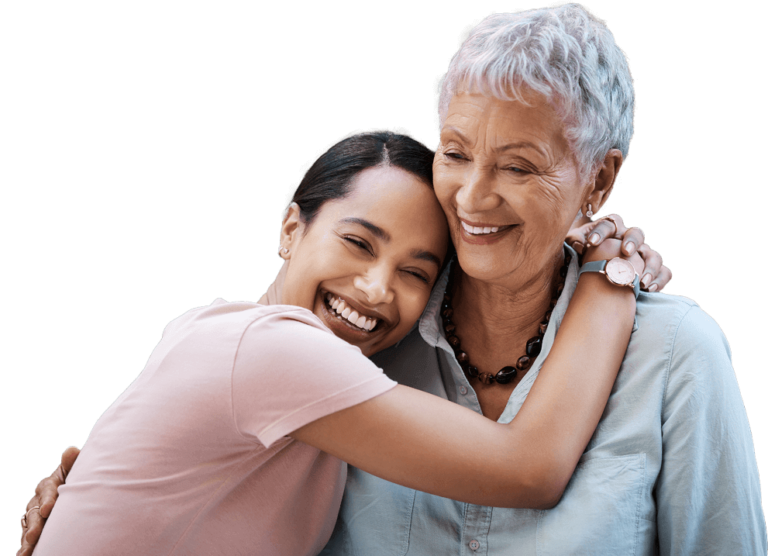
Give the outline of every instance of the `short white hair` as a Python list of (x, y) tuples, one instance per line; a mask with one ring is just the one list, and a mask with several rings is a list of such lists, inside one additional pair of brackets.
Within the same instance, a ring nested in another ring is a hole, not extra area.
[(614, 148), (619, 149), (626, 159), (633, 130), (634, 90), (626, 58), (603, 21), (596, 18), (579, 4), (568, 4), (563, 6), (512, 13), (492, 14), (476, 26), (451, 60), (449, 68), (440, 85), (439, 114), (442, 128), (452, 97), (457, 93), (474, 91), (503, 100), (516, 100), (524, 103), (525, 87), (542, 94), (554, 105), (562, 118), (566, 137), (574, 151), (583, 175), (587, 175), (601, 165), (608, 151)]

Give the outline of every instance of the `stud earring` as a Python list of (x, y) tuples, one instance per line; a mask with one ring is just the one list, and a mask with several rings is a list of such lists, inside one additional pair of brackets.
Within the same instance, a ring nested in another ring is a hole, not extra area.
[(281, 258), (289, 253), (289, 249), (284, 247), (281, 245), (280, 245), (278, 250), (278, 254)]
[(588, 203), (587, 205), (587, 209), (586, 214), (585, 212), (586, 217), (591, 218), (593, 215), (594, 214), (592, 210), (591, 204)]

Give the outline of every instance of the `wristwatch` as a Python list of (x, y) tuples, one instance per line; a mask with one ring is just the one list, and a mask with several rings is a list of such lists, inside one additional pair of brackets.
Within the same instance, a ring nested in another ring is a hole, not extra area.
[(637, 299), (640, 290), (639, 283), (640, 278), (632, 265), (628, 260), (617, 257), (609, 260), (595, 261), (585, 263), (581, 268), (579, 275), (586, 272), (595, 272), (604, 274), (611, 283), (620, 286), (624, 286), (632, 288)]

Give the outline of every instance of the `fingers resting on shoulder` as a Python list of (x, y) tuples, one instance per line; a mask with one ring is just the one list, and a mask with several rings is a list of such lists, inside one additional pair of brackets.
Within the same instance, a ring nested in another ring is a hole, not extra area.
[(640, 286), (644, 291), (655, 292), (662, 290), (672, 277), (670, 269), (664, 265), (661, 255), (645, 243), (645, 233), (638, 227), (627, 228), (619, 215), (611, 214), (597, 220), (572, 228), (566, 238), (566, 242), (570, 245), (581, 255), (588, 248), (601, 245), (606, 239), (615, 239), (621, 241), (621, 250), (620, 255), (627, 259), (636, 254), (642, 259), (644, 267), (640, 273), (641, 277)]
[(49, 516), (58, 498), (58, 488), (65, 483), (66, 479), (80, 452), (77, 447), (69, 447), (62, 455), (60, 464), (52, 474), (38, 483), (34, 497), (28, 502), (25, 513), (21, 521), (22, 529), (21, 546), (16, 556), (30, 556), (41, 535), (46, 520)]

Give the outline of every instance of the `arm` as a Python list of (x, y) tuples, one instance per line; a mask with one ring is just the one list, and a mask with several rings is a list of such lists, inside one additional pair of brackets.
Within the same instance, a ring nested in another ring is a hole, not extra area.
[(728, 343), (716, 323), (698, 307), (693, 306), (680, 321), (671, 351), (661, 423), (663, 460), (655, 491), (660, 555), (700, 556), (728, 554), (751, 555), (765, 555), (767, 550), (765, 522), (761, 506), (760, 488), (754, 450), (748, 421), (731, 363)]
[[(629, 289), (612, 286), (601, 275), (583, 275), (573, 297), (552, 349), (527, 400), (513, 422), (507, 425), (499, 424), (469, 410), (431, 395), (401, 386), (368, 401), (319, 419), (295, 431), (291, 436), (330, 453), (368, 472), (393, 482), (442, 496), (477, 504), (501, 507), (549, 508), (558, 501), (600, 418), (625, 352), (632, 326), (635, 304), (634, 297)], [(618, 254), (618, 247), (611, 242), (589, 254), (594, 261)]]
[[(444, 496), (488, 505), (520, 507), (552, 507), (560, 497), (602, 413), (626, 348), (632, 325), (635, 301), (629, 289), (612, 287), (601, 275), (583, 275), (559, 331), (554, 345), (526, 402), (511, 424), (501, 425), (471, 411), (426, 393), (400, 386), (368, 401), (319, 419), (294, 431), (291, 436), (335, 455), (359, 467), (393, 482)], [(49, 514), (58, 489), (78, 453), (71, 448), (62, 459), (62, 470), (42, 481), (28, 507), (42, 506), (44, 516)], [(45, 521), (39, 518), (24, 532), (21, 556), (29, 556)], [(590, 253), (591, 260), (610, 258), (619, 252), (615, 244), (611, 248), (604, 246)]]

